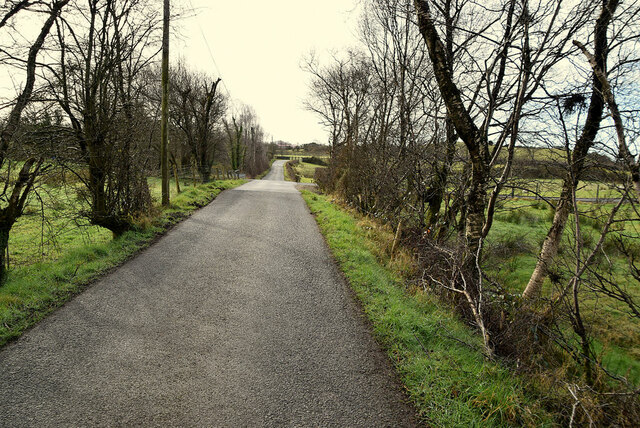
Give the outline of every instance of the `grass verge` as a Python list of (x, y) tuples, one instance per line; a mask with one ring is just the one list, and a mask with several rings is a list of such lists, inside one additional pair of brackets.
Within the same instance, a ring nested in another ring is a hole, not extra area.
[(362, 304), (364, 311), (372, 323), (376, 338), (387, 351), (410, 397), (417, 407), (421, 417), (429, 426), (553, 426), (553, 418), (539, 406), (534, 398), (529, 396), (524, 381), (496, 362), (487, 361), (480, 352), (481, 344), (478, 335), (455, 317), (450, 308), (443, 307), (435, 298), (421, 289), (408, 287), (403, 275), (411, 270), (409, 255), (400, 253), (390, 263), (388, 253), (393, 233), (367, 219), (340, 208), (327, 197), (307, 191), (301, 192), (316, 220), (336, 260)]
[(105, 241), (82, 243), (68, 248), (54, 260), (35, 263), (17, 267), (10, 272), (7, 283), (0, 289), (0, 346), (20, 336), (23, 332), (81, 291), (91, 282), (110, 269), (122, 263), (147, 246), (158, 236), (197, 209), (209, 203), (223, 190), (238, 186), (246, 182), (245, 180), (231, 180), (227, 181), (216, 181), (194, 187), (190, 187), (174, 197), (169, 208), (156, 211), (155, 215), (147, 219), (144, 227), (126, 233), (119, 238)]

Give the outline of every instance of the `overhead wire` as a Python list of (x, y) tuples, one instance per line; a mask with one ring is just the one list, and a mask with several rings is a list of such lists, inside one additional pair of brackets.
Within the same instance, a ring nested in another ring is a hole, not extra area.
[[(197, 12), (195, 15), (196, 22), (210, 57), (219, 77), (221, 78), (221, 83), (231, 101), (233, 99), (231, 93), (226, 84), (222, 74), (221, 70), (216, 61), (209, 43), (203, 30), (198, 17)], [(188, 0), (192, 10), (195, 12), (196, 9), (193, 4), (192, 0)]]

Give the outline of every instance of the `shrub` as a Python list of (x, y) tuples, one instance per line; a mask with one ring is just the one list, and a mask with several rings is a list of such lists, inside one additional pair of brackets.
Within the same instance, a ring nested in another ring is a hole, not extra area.
[(305, 162), (311, 164), (322, 166), (327, 166), (327, 162), (323, 159), (315, 156), (311, 156), (310, 158), (305, 159)]
[(331, 192), (333, 189), (333, 173), (332, 175), (333, 170), (328, 168), (317, 168), (314, 173), (314, 181), (322, 191)]

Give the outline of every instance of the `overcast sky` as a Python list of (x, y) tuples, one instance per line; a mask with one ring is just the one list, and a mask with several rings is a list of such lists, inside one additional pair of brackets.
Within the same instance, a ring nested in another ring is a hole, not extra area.
[[(276, 140), (282, 140), (301, 144), (316, 141), (326, 144), (327, 136), (316, 116), (304, 110), (303, 101), (308, 92), (307, 85), (309, 77), (300, 67), (302, 59), (314, 50), (320, 55), (331, 50), (336, 50), (357, 44), (358, 0), (325, 0), (316, 2), (295, 0), (191, 0), (198, 12), (197, 16), (183, 20), (179, 25), (183, 40), (173, 42), (172, 59), (180, 55), (196, 68), (217, 74), (204, 39), (208, 42), (222, 78), (233, 98), (252, 106), (257, 113), (266, 132)], [(189, 0), (181, 0), (182, 4), (189, 5)]]

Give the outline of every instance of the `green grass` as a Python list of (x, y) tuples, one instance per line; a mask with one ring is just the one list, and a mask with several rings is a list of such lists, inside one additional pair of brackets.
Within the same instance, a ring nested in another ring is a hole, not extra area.
[[(19, 336), (27, 329), (83, 289), (86, 285), (109, 269), (122, 263), (138, 251), (151, 243), (154, 238), (196, 209), (209, 203), (223, 190), (243, 184), (245, 180), (213, 181), (193, 188), (185, 186), (181, 194), (173, 196), (170, 207), (163, 209), (156, 207), (155, 212), (139, 229), (128, 232), (116, 239), (112, 239), (110, 232), (85, 223), (79, 228), (62, 219), (63, 231), (55, 230), (60, 224), (55, 217), (59, 212), (48, 211), (49, 203), (45, 209), (45, 218), (54, 217), (51, 221), (51, 233), (58, 234), (55, 245), (42, 246), (30, 240), (36, 235), (43, 236), (39, 231), (41, 219), (36, 216), (27, 216), (20, 219), (17, 229), (13, 230), (10, 246), (13, 255), (11, 260), (21, 260), (10, 270), (7, 283), (0, 288), (0, 346)], [(159, 196), (159, 179), (150, 179), (152, 195)], [(77, 206), (69, 193), (64, 205)], [(46, 257), (36, 257), (42, 248), (47, 249)], [(22, 252), (16, 256), (16, 248)], [(59, 207), (63, 211), (68, 208)]]
[[(551, 224), (552, 212), (544, 203), (517, 201), (505, 201), (502, 210), (496, 213), (495, 220), (486, 242), (486, 272), (513, 293), (520, 294), (526, 285), (535, 267), (541, 246)], [(640, 326), (636, 319), (628, 316), (628, 310), (623, 303), (602, 295), (596, 297), (585, 289), (582, 295), (582, 313), (595, 340), (595, 346), (604, 366), (613, 373), (627, 377), (634, 385), (640, 385)], [(579, 204), (586, 214), (582, 217), (581, 226), (584, 241), (588, 247), (593, 247), (598, 239), (603, 227), (593, 217), (601, 217), (610, 213), (611, 205), (586, 204)], [(627, 289), (636, 301), (640, 301), (640, 285), (631, 277), (624, 257), (609, 248), (607, 259), (614, 267), (616, 282), (620, 284), (628, 284)], [(572, 261), (571, 238), (575, 221), (572, 215), (568, 221), (562, 245), (557, 260)], [(625, 236), (638, 238), (637, 224), (629, 222), (623, 225), (617, 224), (618, 228), (624, 227)], [(544, 286), (544, 292), (547, 297), (552, 296), (553, 288), (548, 278)], [(623, 217), (633, 217), (629, 211)], [(631, 210), (630, 206), (622, 210)], [(571, 329), (567, 326), (567, 334)], [(564, 271), (566, 267), (557, 270)], [(568, 281), (566, 276), (564, 283)]]
[(450, 308), (444, 307), (429, 294), (419, 289), (408, 290), (400, 272), (407, 269), (404, 262), (389, 262), (385, 251), (389, 247), (379, 240), (389, 241), (393, 235), (391, 231), (377, 231), (375, 226), (336, 206), (325, 196), (303, 191), (302, 193), (343, 272), (362, 303), (364, 311), (373, 324), (374, 333), (387, 352), (402, 380), (407, 392), (428, 425), (445, 427), (502, 426), (552, 426), (552, 420), (527, 393), (524, 382), (497, 363), (488, 361), (480, 354), (481, 342), (477, 334), (457, 319)]
[[(74, 186), (58, 187), (43, 185), (37, 191), (37, 195), (32, 195), (23, 215), (18, 220), (12, 229), (9, 245), (10, 249), (10, 265), (17, 268), (36, 262), (54, 261), (73, 248), (89, 244), (107, 243), (112, 240), (112, 233), (103, 228), (90, 225), (86, 218), (79, 215), (79, 211), (85, 207), (83, 201), (79, 199), (77, 190)], [(193, 185), (181, 185), (184, 194), (177, 196), (175, 181), (170, 180), (170, 190), (172, 197), (176, 197), (171, 204), (183, 210), (179, 205), (185, 196), (193, 197)], [(159, 178), (151, 177), (149, 181), (151, 195), (155, 206), (159, 206), (161, 197), (161, 186)]]
[[(514, 181), (514, 185), (528, 189), (539, 194), (544, 197), (558, 197), (561, 193), (563, 181), (559, 179), (533, 179), (525, 180), (523, 179)], [(615, 188), (604, 183), (600, 183), (591, 181), (581, 181), (576, 191), (576, 198), (620, 198), (620, 192)], [(514, 197), (523, 196), (535, 196), (535, 194), (530, 192), (519, 189), (515, 189), (513, 193)], [(511, 189), (506, 189), (501, 193), (510, 197)]]
[(10, 264), (11, 268), (17, 268), (38, 262), (50, 262), (58, 259), (70, 249), (80, 246), (92, 244), (105, 243), (112, 239), (112, 234), (108, 230), (95, 226), (91, 226), (87, 220), (78, 214), (83, 205), (73, 188), (64, 189), (46, 186), (42, 186), (38, 191), (38, 197), (32, 196), (29, 204), (12, 229), (9, 242), (10, 256)]

